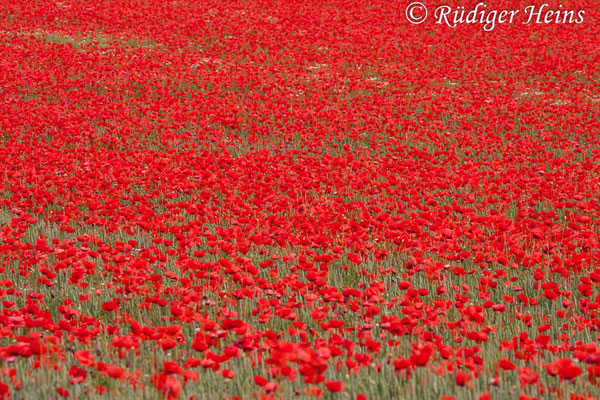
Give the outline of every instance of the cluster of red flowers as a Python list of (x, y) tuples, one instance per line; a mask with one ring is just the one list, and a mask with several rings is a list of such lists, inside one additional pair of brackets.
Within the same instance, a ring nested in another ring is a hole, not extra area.
[[(138, 391), (153, 391), (167, 398), (272, 398), (344, 392), (357, 399), (465, 397), (470, 390), (482, 399), (521, 390), (521, 399), (570, 394), (572, 399), (588, 399), (600, 389), (600, 163), (600, 66), (598, 50), (600, 28), (592, 1), (570, 2), (586, 11), (586, 23), (577, 25), (503, 25), (490, 33), (473, 26), (410, 25), (405, 19), (405, 3), (380, 0), (318, 1), (62, 1), (17, 3), (1, 0), (0, 35), (0, 397), (42, 395), (81, 398), (91, 395), (140, 397)], [(500, 8), (515, 2), (493, 1)]]

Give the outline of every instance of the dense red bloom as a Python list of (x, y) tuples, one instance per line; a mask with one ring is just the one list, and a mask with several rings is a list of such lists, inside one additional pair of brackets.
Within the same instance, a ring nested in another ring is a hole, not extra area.
[[(596, 393), (600, 381), (600, 201), (599, 9), (593, 0), (567, 0), (532, 6), (544, 21), (526, 24), (524, 2), (496, 0), (477, 15), (494, 17), (493, 10), (518, 9), (514, 23), (501, 23), (488, 33), (479, 21), (444, 25), (440, 19), (442, 2), (392, 2), (383, 0), (281, 1), (14, 1), (0, 0), (0, 329), (0, 397), (38, 397), (43, 393), (72, 397), (130, 395), (135, 398), (224, 397), (201, 383), (214, 378), (225, 397), (273, 399), (284, 396), (372, 398), (382, 383), (395, 397), (434, 396), (479, 390), (470, 397), (515, 397), (517, 376), (522, 391), (543, 397), (584, 398)], [(471, 5), (448, 4), (450, 18), (467, 20)], [(423, 24), (411, 24), (409, 5), (429, 9)], [(570, 9), (585, 11), (585, 21), (567, 24)]]
[(524, 394), (520, 394), (519, 396), (519, 400), (539, 400), (537, 399), (539, 398), (535, 397), (528, 396)]
[(88, 351), (83, 350), (79, 350), (74, 353), (74, 355), (81, 364), (83, 366), (93, 366), (95, 363), (94, 356)]
[(159, 373), (161, 374), (155, 374), (152, 378), (152, 382), (159, 392), (161, 392), (165, 399), (173, 400), (178, 398), (181, 390), (181, 385), (178, 379), (174, 375)]
[(524, 386), (536, 384), (539, 380), (539, 375), (532, 369), (528, 367), (522, 367), (524, 368), (519, 368), (518, 372), (519, 376), (519, 381), (521, 386), (524, 387)]
[(409, 360), (404, 359), (400, 358), (401, 359), (394, 360), (393, 364), (396, 371), (399, 371), (407, 369), (412, 366), (412, 362)]
[(108, 302), (106, 302), (102, 304), (102, 308), (104, 311), (111, 312), (119, 309), (119, 301), (116, 299), (113, 300)]
[(264, 389), (267, 393), (274, 392), (277, 390), (278, 384), (275, 382), (267, 382), (263, 387)]
[(229, 369), (225, 369), (221, 371), (221, 373), (222, 377), (228, 379), (233, 379), (235, 375), (235, 372)]
[(164, 362), (163, 363), (163, 372), (166, 374), (180, 374), (182, 370), (178, 363), (166, 361)]
[(455, 377), (455, 381), (457, 385), (462, 386), (466, 385), (471, 379), (472, 377), (470, 374), (465, 372), (460, 371), (456, 373)]
[(574, 364), (570, 358), (560, 358), (551, 363), (546, 366), (546, 370), (550, 375), (555, 376), (559, 376), (561, 380), (570, 380), (574, 379), (580, 375), (583, 371), (581, 368)]
[(330, 392), (334, 393), (339, 392), (343, 390), (343, 383), (340, 381), (327, 381), (326, 384), (327, 390)]
[(413, 352), (410, 358), (411, 363), (416, 366), (423, 366), (427, 364), (430, 358), (433, 353), (433, 345), (430, 343), (420, 344), (422, 343), (417, 343), (413, 348)]
[(269, 381), (265, 378), (257, 375), (253, 377), (254, 382), (259, 386), (265, 386), (268, 382)]
[(503, 358), (498, 362), (498, 366), (504, 370), (509, 370), (507, 371), (514, 370), (516, 367), (514, 363), (513, 363), (509, 360), (505, 358)]
[(80, 368), (76, 366), (73, 366), (69, 369), (70, 383), (75, 383), (79, 384), (85, 381), (87, 377), (88, 371), (84, 369)]
[(117, 379), (121, 379), (125, 377), (126, 375), (126, 371), (122, 368), (118, 366), (111, 364), (103, 363), (99, 362), (97, 365), (97, 368), (99, 372), (109, 377)]

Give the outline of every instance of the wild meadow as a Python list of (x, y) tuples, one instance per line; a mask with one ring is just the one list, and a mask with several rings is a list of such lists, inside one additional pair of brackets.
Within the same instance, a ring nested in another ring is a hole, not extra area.
[[(407, 22), (405, 1), (373, 0), (257, 0), (210, 1), (106, 0), (0, 1), (0, 397), (7, 399), (140, 399), (230, 400), (241, 399), (439, 400), (538, 399), (590, 400), (600, 398), (600, 8), (594, 0), (547, 2), (586, 10), (584, 24), (504, 24), (487, 33), (480, 25), (443, 26), (430, 19), (418, 25)], [(488, 8), (526, 7), (523, 1), (489, 0)]]

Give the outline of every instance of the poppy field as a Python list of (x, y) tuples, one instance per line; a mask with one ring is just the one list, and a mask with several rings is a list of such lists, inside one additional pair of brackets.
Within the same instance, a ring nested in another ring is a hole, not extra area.
[[(504, 23), (486, 31), (481, 24), (435, 24), (432, 0), (428, 19), (417, 25), (407, 21), (407, 1), (362, 0), (300, 1), (81, 0), (0, 2), (0, 399), (338, 399), (342, 400), (463, 399), (553, 399), (588, 400), (600, 398), (600, 8), (595, 0), (548, 2), (548, 9), (585, 9), (583, 23)], [(540, 2), (490, 0), (487, 9), (523, 8)], [(477, 0), (451, 4), (475, 8)]]

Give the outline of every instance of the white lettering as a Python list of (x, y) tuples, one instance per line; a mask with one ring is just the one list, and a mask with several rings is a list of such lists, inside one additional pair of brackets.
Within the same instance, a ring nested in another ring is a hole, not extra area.
[(441, 6), (436, 9), (435, 14), (436, 19), (437, 19), (436, 23), (439, 24), (443, 24), (442, 20), (443, 22), (444, 20), (446, 25), (450, 27), (455, 27), (456, 25), (457, 24), (452, 25), (448, 19), (448, 15), (449, 15), (451, 11), (451, 7), (449, 6)]

